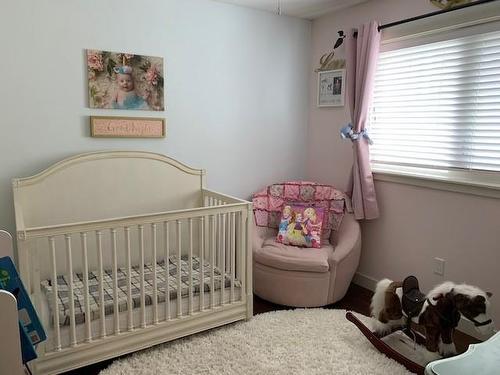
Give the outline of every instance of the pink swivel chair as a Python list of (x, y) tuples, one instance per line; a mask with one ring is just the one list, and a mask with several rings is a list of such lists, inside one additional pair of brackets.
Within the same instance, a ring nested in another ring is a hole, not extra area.
[(360, 226), (351, 213), (346, 213), (337, 231), (332, 231), (329, 243), (323, 242), (320, 249), (302, 248), (282, 244), (275, 241), (277, 234), (277, 229), (254, 225), (253, 240), (253, 281), (254, 293), (265, 300), (278, 304), (297, 307), (318, 307), (334, 303), (344, 297), (355, 273), (359, 264), (361, 245), (361, 239)]

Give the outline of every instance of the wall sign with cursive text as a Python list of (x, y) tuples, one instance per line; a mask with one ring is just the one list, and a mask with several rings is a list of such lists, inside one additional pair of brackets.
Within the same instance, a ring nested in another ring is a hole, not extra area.
[(161, 118), (143, 118), (125, 117), (103, 116), (90, 116), (90, 131), (92, 137), (105, 137), (128, 138), (164, 138), (166, 135), (166, 127), (165, 120)]

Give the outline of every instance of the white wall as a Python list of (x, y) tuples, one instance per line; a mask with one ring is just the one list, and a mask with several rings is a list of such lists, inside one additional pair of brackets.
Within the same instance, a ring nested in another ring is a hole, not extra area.
[[(427, 290), (436, 284), (445, 280), (475, 284), (493, 293), (492, 306), (497, 325), (500, 320), (500, 273), (498, 269), (500, 256), (500, 200), (464, 194), (380, 181), (375, 181), (380, 209), (380, 219), (362, 223), (363, 245), (359, 272), (369, 278), (377, 280), (387, 277), (397, 280), (414, 273), (421, 279), (422, 289)], [(348, 121), (347, 107), (327, 109), (316, 107), (315, 96), (317, 84), (316, 75), (310, 74), (310, 105), (308, 159), (308, 178), (333, 183), (341, 188), (345, 187), (352, 162), (351, 143), (340, 139), (339, 131)], [(437, 10), (428, 0), (373, 0), (355, 7), (327, 15), (313, 22), (312, 33), (313, 64), (311, 70), (317, 66), (320, 56), (331, 48), (336, 32), (341, 29), (348, 30), (372, 19), (386, 23)], [(444, 277), (433, 274), (433, 257), (445, 258), (446, 262)], [(340, 49), (339, 58), (344, 53)]]
[[(2, 74), (0, 89), (0, 228), (14, 231), (10, 179), (34, 174), (57, 160), (77, 153), (105, 149), (139, 149), (166, 154), (195, 167), (205, 168), (208, 172), (208, 187), (246, 198), (263, 185), (287, 178), (300, 178), (305, 174), (308, 103), (307, 87), (310, 56), (310, 22), (205, 0), (146, 0), (134, 1), (112, 0), (25, 0), (21, 1), (3, 1), (0, 16), (0, 70)], [(165, 57), (167, 112), (95, 110), (88, 109), (84, 52), (86, 48), (128, 52)], [(89, 137), (88, 115), (107, 115), (167, 117), (168, 134), (166, 139), (143, 140), (95, 139)]]

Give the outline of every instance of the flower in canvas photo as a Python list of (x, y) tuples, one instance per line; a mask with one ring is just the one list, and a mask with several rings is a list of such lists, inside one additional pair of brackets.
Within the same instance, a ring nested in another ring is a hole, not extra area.
[(87, 56), (87, 64), (89, 68), (95, 71), (99, 71), (100, 72), (104, 70), (104, 63), (102, 53), (99, 51), (88, 51)]

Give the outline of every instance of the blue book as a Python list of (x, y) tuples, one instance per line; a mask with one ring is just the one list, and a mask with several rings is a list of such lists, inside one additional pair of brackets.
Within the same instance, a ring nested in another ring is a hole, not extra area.
[(10, 257), (2, 257), (0, 260), (0, 288), (11, 293), (16, 297), (19, 319), (20, 336), (21, 340), (22, 358), (24, 364), (36, 358), (35, 346), (46, 339), (46, 334), (38, 316), (15, 267)]

